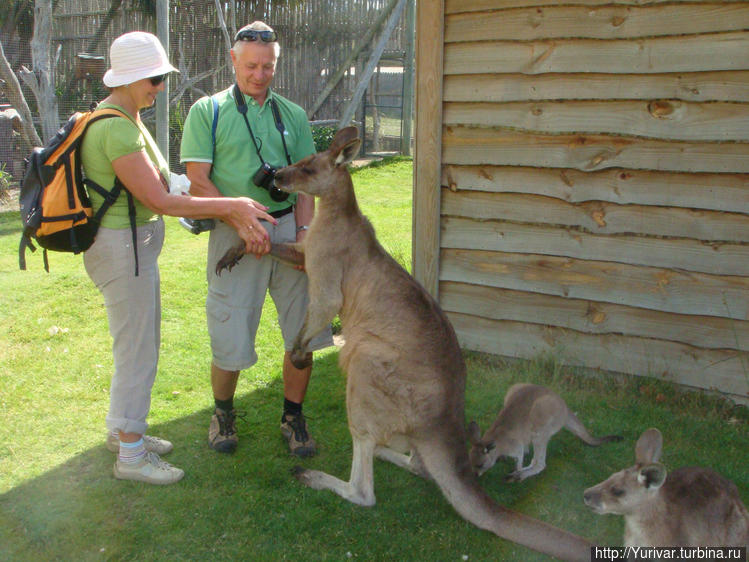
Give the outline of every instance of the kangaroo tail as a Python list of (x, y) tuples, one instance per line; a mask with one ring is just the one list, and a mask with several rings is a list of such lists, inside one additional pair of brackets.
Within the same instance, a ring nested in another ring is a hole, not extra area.
[(599, 437), (595, 437), (591, 435), (576, 415), (570, 411), (568, 417), (565, 427), (589, 446), (598, 446), (604, 443), (612, 441), (618, 441), (622, 440), (622, 436), (616, 435), (610, 435)]
[(431, 442), (429, 446), (415, 447), (429, 473), (444, 495), (461, 517), (480, 528), (492, 532), (501, 538), (515, 542), (535, 550), (564, 560), (589, 562), (591, 543), (580, 537), (558, 528), (500, 506), (486, 494), (479, 484), (476, 476), (471, 470), (464, 448), (460, 449), (460, 456), (456, 460), (454, 451), (459, 450), (451, 447), (451, 451), (442, 443)]

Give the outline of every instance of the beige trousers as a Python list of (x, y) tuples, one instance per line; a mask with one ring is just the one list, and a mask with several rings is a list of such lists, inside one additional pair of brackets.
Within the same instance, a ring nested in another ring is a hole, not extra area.
[(144, 434), (147, 428), (146, 418), (150, 410), (151, 392), (156, 373), (159, 354), (161, 309), (160, 302), (160, 280), (157, 260), (164, 242), (164, 222), (160, 219), (137, 228), (137, 242), (139, 275), (135, 277), (135, 264), (131, 230), (100, 228), (94, 243), (84, 254), (84, 262), (87, 273), (104, 297), (113, 344), (114, 371), (111, 382), (109, 411), (106, 420), (107, 430)]

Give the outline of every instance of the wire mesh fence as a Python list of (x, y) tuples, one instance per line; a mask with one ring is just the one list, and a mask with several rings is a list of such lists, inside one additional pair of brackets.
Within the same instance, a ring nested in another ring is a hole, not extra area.
[[(228, 52), (227, 36), (246, 24), (258, 19), (265, 21), (277, 31), (282, 48), (273, 85), (274, 90), (309, 110), (319, 105), (309, 116), (312, 121), (337, 120), (351, 99), (358, 80), (357, 75), (372, 52), (370, 43), (349, 63), (350, 55), (361, 46), (362, 40), (381, 18), (381, 14), (393, 5), (392, 0), (169, 0), (169, 57), (181, 72), (169, 76), (169, 98), (170, 166), (179, 172), (179, 144), (183, 123), (191, 105), (201, 97), (229, 87), (234, 80)], [(74, 112), (86, 109), (109, 94), (101, 79), (109, 64), (109, 46), (114, 38), (128, 31), (141, 30), (157, 33), (156, 0), (53, 0), (51, 44), (52, 70), (60, 122)], [(17, 73), (22, 67), (33, 68), (31, 42), (34, 32), (34, 0), (9, 0), (7, 6), (0, 8), (0, 41), (12, 70)], [(10, 120), (0, 119), (0, 164), (16, 178), (22, 171), (22, 160), (27, 148), (14, 137)], [(373, 88), (387, 83), (390, 105), (394, 94), (402, 105), (402, 88), (379, 67), (369, 87), (355, 118), (360, 123), (364, 116), (364, 103), (377, 107), (379, 95)], [(408, 27), (402, 16), (385, 47), (391, 58), (403, 61), (407, 51)], [(347, 67), (339, 82), (322, 103), (317, 103), (328, 82), (343, 66)], [(36, 101), (30, 89), (22, 84), (23, 94), (37, 120)], [(141, 113), (147, 126), (155, 127), (154, 110)], [(0, 112), (10, 108), (7, 97), (0, 88)], [(401, 112), (388, 108), (386, 113), (390, 119), (401, 120)], [(374, 133), (374, 115), (369, 108), (370, 134)], [(373, 146), (370, 139), (368, 150), (377, 149), (383, 142)]]

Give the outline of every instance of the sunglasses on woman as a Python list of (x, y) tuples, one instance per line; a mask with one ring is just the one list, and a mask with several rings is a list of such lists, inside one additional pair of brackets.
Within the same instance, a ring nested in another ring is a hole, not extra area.
[(251, 30), (240, 30), (235, 36), (234, 41), (244, 41), (253, 42), (259, 40), (267, 43), (272, 42), (276, 42), (277, 38), (277, 35), (275, 31), (269, 31), (265, 30), (261, 31), (249, 29)]
[(161, 74), (163, 75), (154, 76), (149, 78), (150, 81), (153, 86), (157, 86), (161, 84), (166, 78), (166, 74)]

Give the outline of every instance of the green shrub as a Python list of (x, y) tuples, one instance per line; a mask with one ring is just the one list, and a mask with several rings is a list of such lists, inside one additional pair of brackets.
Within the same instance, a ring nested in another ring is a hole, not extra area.
[(315, 127), (312, 129), (312, 133), (315, 146), (316, 152), (321, 152), (327, 149), (330, 145), (334, 136), (337, 131), (336, 127), (325, 126), (327, 127)]
[(5, 163), (0, 168), (0, 201), (4, 201), (8, 199), (10, 195), (9, 194), (10, 185), (12, 177), (10, 173), (5, 170)]

